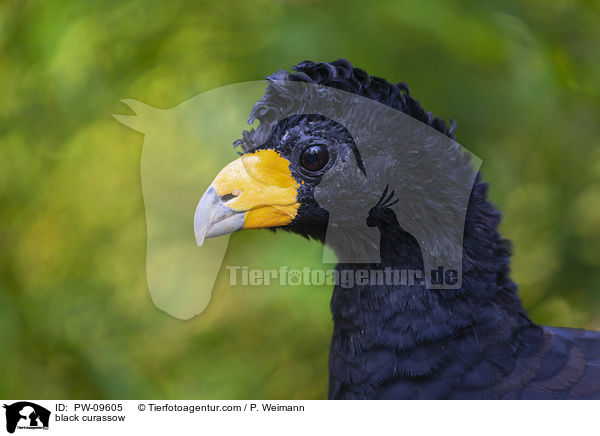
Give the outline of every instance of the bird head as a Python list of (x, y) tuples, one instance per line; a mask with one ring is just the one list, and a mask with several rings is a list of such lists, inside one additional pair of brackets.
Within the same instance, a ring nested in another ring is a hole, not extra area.
[(241, 229), (282, 228), (316, 239), (324, 240), (329, 214), (315, 199), (315, 190), (324, 176), (335, 164), (336, 160), (344, 160), (354, 153), (355, 147), (349, 134), (341, 125), (320, 115), (292, 116), (280, 123), (265, 144), (246, 152), (222, 169), (215, 178), (199, 202), (194, 219), (194, 225), (197, 242), (200, 246), (205, 238), (227, 234)]
[[(403, 84), (395, 85), (353, 67), (345, 59), (331, 63), (304, 62), (294, 67), (294, 73), (280, 71), (267, 78), (269, 85), (263, 97), (253, 107), (248, 123), (260, 120), (257, 130), (246, 131), (236, 144), (243, 152), (239, 158), (221, 170), (198, 203), (194, 219), (195, 236), (199, 246), (207, 238), (231, 233), (243, 229), (280, 228), (323, 241), (333, 248), (341, 261), (354, 263), (379, 262), (379, 229), (374, 214), (395, 205), (394, 212), (404, 228), (418, 239), (429, 265), (461, 259), (462, 231), (467, 203), (475, 172), (460, 146), (453, 141), (453, 125), (448, 129), (444, 121), (424, 111)], [(399, 198), (390, 205), (385, 192), (389, 187)]]

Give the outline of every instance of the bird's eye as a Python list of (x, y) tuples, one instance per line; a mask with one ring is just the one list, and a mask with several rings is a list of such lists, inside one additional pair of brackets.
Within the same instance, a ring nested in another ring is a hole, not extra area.
[(315, 172), (322, 169), (328, 162), (329, 158), (329, 154), (326, 146), (322, 145), (314, 145), (307, 148), (302, 152), (301, 159), (301, 163), (303, 167), (309, 171)]

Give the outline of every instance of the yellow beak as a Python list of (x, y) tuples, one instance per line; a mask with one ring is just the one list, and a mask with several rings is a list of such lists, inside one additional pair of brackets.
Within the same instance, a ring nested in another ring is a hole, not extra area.
[(244, 155), (223, 168), (216, 177), (202, 197), (197, 206), (194, 218), (194, 230), (197, 242), (200, 247), (206, 238), (228, 234), (243, 229), (252, 229), (282, 226), (291, 222), (296, 215), (299, 207), (297, 196), (298, 182), (293, 178), (289, 168), (290, 162), (273, 150), (261, 150), (254, 153)]

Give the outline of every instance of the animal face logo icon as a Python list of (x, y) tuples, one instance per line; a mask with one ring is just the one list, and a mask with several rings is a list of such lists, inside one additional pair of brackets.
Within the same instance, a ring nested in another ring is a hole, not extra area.
[(6, 417), (6, 428), (9, 433), (14, 433), (17, 428), (22, 429), (48, 429), (50, 416), (51, 412), (43, 407), (31, 402), (22, 401), (8, 405), (4, 405)]

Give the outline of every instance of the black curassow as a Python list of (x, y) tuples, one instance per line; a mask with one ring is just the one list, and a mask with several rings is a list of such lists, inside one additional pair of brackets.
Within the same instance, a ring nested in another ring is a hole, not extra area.
[[(517, 285), (509, 278), (510, 246), (497, 231), (501, 213), (487, 200), (487, 187), (477, 175), (470, 194), (464, 227), (462, 259), (462, 283), (460, 289), (438, 290), (400, 284), (353, 285), (350, 289), (335, 285), (331, 302), (334, 325), (329, 364), (329, 398), (337, 399), (600, 399), (600, 332), (539, 326), (528, 317), (517, 294)], [(291, 116), (276, 123), (268, 138), (255, 148), (244, 146), (252, 132), (244, 132), (244, 139), (237, 142), (245, 153), (219, 173), (198, 204), (194, 226), (199, 245), (207, 237), (213, 237), (247, 228), (279, 228), (325, 242), (329, 214), (314, 200), (315, 188), (332, 161), (352, 149), (352, 138), (342, 126), (323, 116), (307, 114)], [(290, 73), (281, 70), (268, 78), (271, 82), (281, 80), (309, 83), (343, 90), (374, 100), (402, 112), (453, 139), (454, 127), (424, 111), (404, 84), (395, 85), (355, 68), (345, 59), (329, 63), (302, 62)], [(393, 194), (386, 189), (381, 200), (369, 212), (368, 225), (381, 231), (381, 262), (376, 264), (338, 263), (337, 270), (394, 268), (408, 270), (423, 270), (423, 260), (419, 246), (414, 237), (403, 229), (390, 206), (394, 202)], [(268, 117), (257, 103), (250, 121)]]

